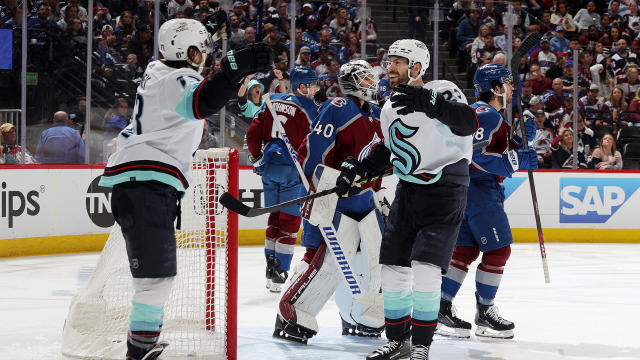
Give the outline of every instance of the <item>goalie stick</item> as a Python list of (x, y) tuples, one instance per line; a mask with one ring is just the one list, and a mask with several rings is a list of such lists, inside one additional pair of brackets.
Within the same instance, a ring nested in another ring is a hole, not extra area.
[[(510, 65), (514, 83), (514, 90), (516, 94), (516, 104), (518, 113), (520, 120), (518, 125), (523, 141), (523, 145), (525, 149), (529, 149), (528, 143), (524, 126), (525, 117), (522, 115), (521, 94), (519, 90), (519, 77), (517, 76), (520, 62), (525, 55), (535, 46), (540, 42), (542, 35), (536, 32), (528, 36), (523, 42), (511, 59)], [(532, 171), (528, 171), (528, 177), (534, 212), (543, 268), (545, 283), (550, 283), (550, 278), (542, 229), (536, 191)]]
[[(252, 208), (246, 205), (229, 193), (225, 192), (220, 196), (219, 201), (226, 208), (240, 215), (247, 217), (254, 217), (280, 210), (291, 205), (302, 203), (309, 200), (331, 194), (337, 192), (337, 187), (336, 187), (319, 192), (310, 194), (278, 204), (267, 207), (258, 207)], [(361, 184), (376, 180), (381, 177), (387, 176), (393, 174), (392, 170), (385, 170), (384, 172), (359, 180), (358, 183)]]

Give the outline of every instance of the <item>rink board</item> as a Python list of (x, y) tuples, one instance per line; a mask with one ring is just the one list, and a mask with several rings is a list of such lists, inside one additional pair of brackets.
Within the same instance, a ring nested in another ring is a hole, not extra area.
[[(113, 221), (110, 210), (111, 189), (96, 187), (104, 167), (79, 165), (33, 165), (4, 167), (0, 179), (0, 257), (101, 250)], [(582, 242), (617, 242), (640, 243), (640, 233), (636, 213), (640, 207), (640, 196), (637, 190), (640, 185), (640, 172), (618, 171), (536, 171), (534, 175), (545, 241)], [(517, 242), (534, 242), (538, 240), (527, 174), (520, 172), (505, 181), (505, 208)], [(250, 207), (264, 206), (261, 180), (248, 166), (240, 169), (240, 198)], [(240, 245), (259, 245), (264, 243), (264, 231), (267, 221), (267, 215), (254, 218), (239, 217)], [(384, 178), (387, 198), (393, 198), (397, 177), (392, 176)]]

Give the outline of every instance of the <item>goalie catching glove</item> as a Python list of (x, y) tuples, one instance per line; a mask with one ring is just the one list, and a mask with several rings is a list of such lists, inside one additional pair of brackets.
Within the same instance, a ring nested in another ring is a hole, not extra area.
[(264, 43), (254, 43), (228, 52), (221, 62), (221, 66), (222, 70), (229, 81), (234, 84), (239, 84), (246, 75), (258, 72), (268, 72), (273, 68), (272, 52), (271, 47)]

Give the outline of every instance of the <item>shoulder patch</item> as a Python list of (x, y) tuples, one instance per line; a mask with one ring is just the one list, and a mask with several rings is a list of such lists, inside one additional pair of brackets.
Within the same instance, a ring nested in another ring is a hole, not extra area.
[(476, 113), (480, 113), (487, 112), (490, 110), (489, 107), (485, 106), (481, 106), (477, 108), (476, 109)]
[(332, 104), (337, 107), (344, 107), (342, 106), (346, 105), (346, 100), (338, 97), (339, 98), (336, 98), (332, 99), (331, 104)]

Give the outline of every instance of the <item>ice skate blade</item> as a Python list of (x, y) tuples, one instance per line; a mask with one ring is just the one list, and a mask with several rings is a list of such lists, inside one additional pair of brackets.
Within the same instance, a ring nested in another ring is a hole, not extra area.
[(275, 329), (273, 334), (272, 337), (278, 339), (280, 339), (304, 345), (308, 345), (307, 344), (308, 339), (306, 338), (293, 337), (282, 330), (280, 329)]
[(269, 288), (270, 292), (275, 293), (280, 293), (282, 289), (282, 286), (283, 284), (271, 282), (270, 286)]
[(489, 338), (506, 339), (513, 339), (514, 335), (513, 330), (498, 331), (482, 326), (477, 326), (476, 333), (475, 331), (476, 336)]
[(442, 336), (456, 338), (470, 338), (471, 334), (469, 329), (452, 328), (442, 324), (443, 323), (438, 323), (435, 333)]

